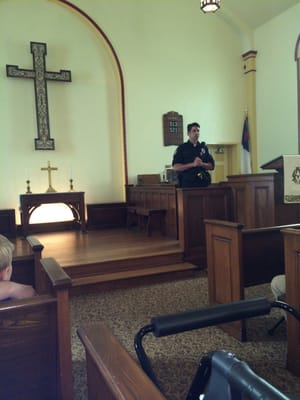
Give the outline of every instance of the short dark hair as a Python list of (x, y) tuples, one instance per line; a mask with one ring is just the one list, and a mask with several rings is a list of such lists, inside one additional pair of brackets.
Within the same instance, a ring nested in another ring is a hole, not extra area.
[(193, 127), (197, 127), (200, 128), (200, 124), (196, 122), (192, 122), (194, 123), (189, 123), (187, 126), (187, 131), (189, 132), (191, 131)]

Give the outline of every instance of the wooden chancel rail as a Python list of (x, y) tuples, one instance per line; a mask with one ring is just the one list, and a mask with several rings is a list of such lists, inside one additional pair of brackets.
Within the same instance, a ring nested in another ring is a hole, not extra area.
[[(300, 229), (300, 224), (287, 225), (253, 229), (244, 229), (242, 224), (218, 220), (205, 220), (208, 279), (209, 304), (219, 304), (242, 300), (244, 299), (244, 288), (248, 286), (256, 285), (270, 282), (275, 275), (284, 273), (284, 245), (281, 230), (285, 228), (293, 228)], [(246, 321), (236, 321), (221, 326), (229, 334), (242, 341), (247, 340), (246, 327)]]
[(72, 369), (69, 308), (68, 297), (68, 290), (71, 285), (70, 279), (54, 259), (50, 258), (40, 259), (41, 270), (39, 275), (40, 281), (40, 288), (36, 287), (39, 295), (31, 298), (0, 303), (0, 374), (1, 378), (0, 393), (0, 399), (61, 400), (72, 400)]
[(100, 322), (94, 325), (86, 326), (78, 328), (78, 334), (84, 346), (86, 352), (88, 391), (88, 400), (102, 399), (109, 400), (166, 400), (165, 398), (148, 377), (137, 363), (130, 355), (111, 332), (103, 323)]

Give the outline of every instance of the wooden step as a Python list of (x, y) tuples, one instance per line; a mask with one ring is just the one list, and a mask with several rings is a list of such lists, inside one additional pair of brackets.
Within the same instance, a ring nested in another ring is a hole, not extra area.
[(109, 259), (82, 265), (67, 265), (69, 266), (62, 265), (68, 275), (70, 276), (72, 280), (75, 280), (91, 276), (106, 275), (120, 273), (127, 273), (132, 272), (133, 275), (137, 272), (144, 268), (144, 269), (157, 268), (160, 266), (183, 263), (184, 259), (183, 252), (180, 250), (164, 252), (158, 254), (150, 254), (145, 253), (142, 255), (132, 256), (120, 259)]
[(199, 268), (194, 265), (187, 262), (171, 264), (168, 265), (151, 267), (132, 270), (122, 271), (116, 272), (83, 277), (77, 278), (72, 279), (72, 287), (81, 286), (95, 284), (103, 282), (107, 282), (111, 281), (118, 280), (148, 276), (163, 274), (175, 272), (180, 272), (197, 270)]

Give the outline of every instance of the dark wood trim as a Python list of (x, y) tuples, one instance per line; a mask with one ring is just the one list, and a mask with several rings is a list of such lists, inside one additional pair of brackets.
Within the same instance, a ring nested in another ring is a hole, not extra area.
[(2, 209), (4, 210), (0, 210), (0, 233), (8, 238), (15, 238), (16, 236), (17, 230), (15, 216), (15, 209)]
[(124, 201), (120, 203), (107, 203), (91, 204), (87, 204), (87, 225), (88, 229), (96, 229), (117, 228), (121, 228), (126, 226), (126, 215), (127, 205)]

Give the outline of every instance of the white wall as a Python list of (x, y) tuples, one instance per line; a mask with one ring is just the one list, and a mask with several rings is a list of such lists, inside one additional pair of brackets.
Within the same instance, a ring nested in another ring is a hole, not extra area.
[[(86, 192), (87, 203), (118, 201), (123, 200), (123, 185), (124, 181), (121, 138), (122, 130), (120, 111), (120, 88), (116, 66), (111, 53), (97, 32), (79, 15), (58, 1), (36, 0), (0, 0), (0, 57), (2, 64), (0, 71), (0, 113), (2, 158), (0, 162), (1, 182), (6, 182), (0, 194), (0, 208), (18, 207), (18, 195), (26, 190), (25, 181), (29, 174), (34, 192), (44, 192), (47, 187), (47, 176), (39, 169), (49, 161), (60, 170), (53, 173), (53, 186), (59, 191), (67, 190), (70, 170), (72, 165), (75, 188)], [(135, 183), (137, 173), (159, 173), (171, 161), (175, 146), (163, 147), (162, 115), (169, 111), (176, 111), (183, 115), (184, 127), (189, 122), (200, 121), (202, 140), (211, 143), (240, 141), (245, 105), (245, 90), (241, 54), (245, 51), (239, 32), (217, 15), (205, 15), (200, 12), (198, 2), (177, 0), (151, 2), (144, 0), (72, 0), (73, 4), (80, 8), (102, 28), (116, 50), (123, 71), (125, 87), (128, 169), (129, 183)], [(51, 136), (56, 140), (55, 152), (35, 151), (33, 141), (36, 136), (36, 123), (33, 84), (26, 80), (6, 78), (5, 64), (14, 64), (26, 68), (32, 68), (32, 58), (29, 48), (30, 41), (40, 41), (48, 44), (47, 70), (71, 69), (73, 79), (72, 83), (49, 83), (48, 88)]]
[(300, 31), (299, 25), (300, 15), (300, 5), (296, 5), (283, 14), (260, 27), (255, 33), (255, 39), (257, 54), (257, 120), (258, 142), (258, 151), (259, 165), (263, 164), (283, 154), (298, 154), (298, 129), (297, 106), (297, 65), (294, 59), (295, 47)]
[[(18, 208), (18, 195), (26, 190), (26, 179), (30, 179), (32, 192), (45, 192), (48, 187), (47, 172), (42, 172), (40, 167), (45, 167), (49, 159), (52, 166), (58, 167), (58, 171), (52, 173), (52, 185), (58, 191), (68, 191), (71, 169), (75, 189), (86, 192), (86, 202), (107, 202), (113, 199), (120, 202), (123, 198), (123, 170), (120, 107), (120, 92), (116, 66), (104, 42), (86, 22), (76, 14), (56, 3), (42, 0), (13, 0), (0, 2), (0, 34), (1, 38), (0, 57), (2, 64), (0, 71), (0, 88), (1, 154), (0, 165), (2, 188), (0, 196), (0, 208)], [(48, 95), (51, 137), (55, 139), (55, 151), (35, 151), (34, 146), (34, 139), (37, 135), (34, 89), (33, 81), (6, 77), (5, 64), (17, 65), (21, 68), (31, 69), (34, 65), (30, 51), (30, 41), (47, 43), (47, 51), (46, 62), (48, 71), (72, 70), (72, 83), (48, 82)]]

